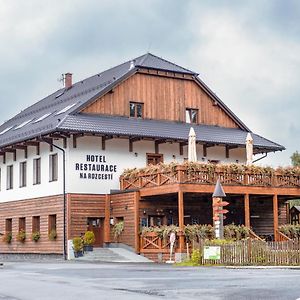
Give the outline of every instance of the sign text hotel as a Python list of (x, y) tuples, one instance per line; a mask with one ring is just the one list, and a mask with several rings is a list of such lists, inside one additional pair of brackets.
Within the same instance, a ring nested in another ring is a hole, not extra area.
[(75, 163), (75, 171), (79, 171), (79, 175), (80, 179), (84, 179), (105, 180), (113, 180), (113, 176), (117, 171), (117, 165), (107, 163), (105, 155), (86, 155), (84, 163)]

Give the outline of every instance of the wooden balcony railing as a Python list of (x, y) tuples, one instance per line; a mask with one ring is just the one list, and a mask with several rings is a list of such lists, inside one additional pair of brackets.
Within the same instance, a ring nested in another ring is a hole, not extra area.
[(289, 188), (293, 187), (300, 188), (300, 175), (289, 175), (277, 173), (264, 173), (264, 174), (246, 171), (244, 172), (226, 172), (216, 168), (213, 172), (206, 169), (200, 170), (191, 170), (183, 165), (177, 165), (172, 171), (168, 170), (156, 170), (146, 173), (142, 171), (132, 176), (120, 176), (120, 186), (121, 190), (137, 189), (149, 187), (156, 187), (164, 185), (179, 183), (183, 184), (187, 183), (196, 184), (203, 184), (214, 185), (219, 178), (222, 184), (223, 185), (257, 186), (260, 187), (280, 187)]

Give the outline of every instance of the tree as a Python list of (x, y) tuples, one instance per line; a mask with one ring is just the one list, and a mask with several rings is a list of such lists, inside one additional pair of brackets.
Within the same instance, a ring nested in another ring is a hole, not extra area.
[(296, 152), (294, 152), (290, 158), (291, 158), (292, 165), (296, 167), (296, 166), (300, 167), (300, 154), (297, 150)]

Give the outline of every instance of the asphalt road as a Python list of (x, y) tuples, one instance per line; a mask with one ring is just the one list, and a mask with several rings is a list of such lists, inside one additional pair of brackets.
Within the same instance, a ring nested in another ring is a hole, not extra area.
[(146, 264), (100, 264), (65, 262), (46, 263), (28, 262), (16, 262), (14, 263), (6, 263), (0, 269), (0, 300), (46, 300), (51, 299), (60, 300), (79, 299), (90, 300), (99, 299), (103, 300), (126, 299), (130, 300), (163, 299), (226, 299), (230, 300), (239, 299), (275, 299), (294, 300), (300, 298), (300, 269), (233, 269), (196, 267), (198, 268), (176, 267), (168, 265)]

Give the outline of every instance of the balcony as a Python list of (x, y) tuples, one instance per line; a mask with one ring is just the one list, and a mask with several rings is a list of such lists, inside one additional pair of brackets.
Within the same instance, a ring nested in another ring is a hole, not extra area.
[(186, 184), (209, 185), (214, 186), (218, 178), (224, 186), (250, 187), (300, 189), (300, 168), (287, 167), (274, 169), (269, 167), (248, 166), (237, 164), (219, 164), (193, 163), (186, 163), (182, 164), (172, 163), (170, 164), (162, 164), (154, 166), (150, 166), (140, 169), (125, 170), (120, 179), (120, 186), (121, 190), (130, 190), (165, 186), (175, 184)]

